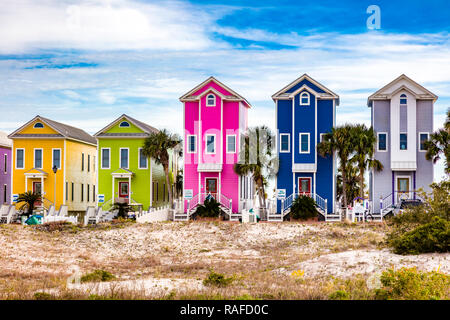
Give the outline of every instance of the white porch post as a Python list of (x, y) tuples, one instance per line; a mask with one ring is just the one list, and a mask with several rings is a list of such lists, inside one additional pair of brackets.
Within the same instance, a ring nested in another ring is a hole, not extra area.
[(41, 199), (42, 199), (41, 203), (44, 208), (44, 202), (43, 204), (44, 196), (44, 191), (45, 193), (44, 189), (45, 191), (44, 186), (44, 180), (42, 175), (41, 178)]
[(27, 184), (28, 178), (25, 174), (25, 192), (29, 191), (28, 190)]
[(111, 200), (113, 205), (115, 201), (114, 198), (115, 200), (114, 188), (115, 190), (115, 178), (116, 177), (112, 176), (112, 196)]
[(132, 196), (131, 187), (131, 175), (129, 175), (129, 180), (128, 178), (129, 182), (129, 191), (128, 189), (129, 193), (129, 202), (131, 205), (131, 199), (132, 201), (131, 194)]

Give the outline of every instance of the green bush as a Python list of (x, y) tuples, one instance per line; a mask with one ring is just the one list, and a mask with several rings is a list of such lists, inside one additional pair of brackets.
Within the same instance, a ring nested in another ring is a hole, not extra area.
[(439, 217), (435, 216), (431, 222), (420, 226), (413, 230), (405, 233), (397, 238), (392, 239), (390, 243), (393, 248), (395, 253), (400, 254), (414, 254), (434, 252), (450, 252), (450, 222)]
[(36, 292), (34, 295), (34, 299), (37, 300), (54, 300), (54, 298), (51, 294), (44, 292)]
[(415, 268), (402, 268), (397, 271), (390, 269), (382, 273), (381, 280), (383, 287), (375, 291), (375, 298), (382, 300), (392, 299), (401, 300), (431, 300), (444, 299), (446, 300), (450, 298), (450, 294), (449, 290), (450, 286), (450, 276), (435, 271), (431, 272), (420, 272)]
[(332, 300), (347, 300), (349, 299), (349, 295), (346, 291), (342, 290), (338, 290), (329, 295), (329, 299)]
[(221, 211), (219, 202), (218, 202), (212, 197), (205, 199), (203, 205), (199, 205), (196, 210), (194, 214), (195, 216), (206, 217), (219, 217)]
[(312, 218), (314, 218), (318, 216), (318, 212), (316, 208), (316, 203), (311, 197), (303, 195), (298, 197), (294, 200), (294, 201), (291, 208), (291, 212), (290, 214), (292, 218), (297, 219), (306, 220)]
[(229, 285), (233, 281), (233, 277), (226, 278), (225, 275), (211, 271), (206, 279), (203, 280), (203, 284), (207, 286), (211, 286), (224, 287)]
[(103, 282), (112, 280), (116, 278), (114, 275), (104, 270), (95, 270), (94, 272), (83, 275), (80, 280), (82, 283), (85, 282)]

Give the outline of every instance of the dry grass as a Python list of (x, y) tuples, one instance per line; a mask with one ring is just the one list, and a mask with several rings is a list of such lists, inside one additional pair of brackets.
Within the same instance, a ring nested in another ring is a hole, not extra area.
[[(355, 224), (301, 223), (297, 222), (244, 224), (214, 221), (195, 221), (197, 222), (141, 224), (119, 222), (86, 228), (61, 224), (41, 227), (25, 227), (18, 225), (0, 226), (0, 299), (32, 299), (36, 298), (71, 299), (98, 299), (102, 298), (125, 299), (221, 299), (225, 298), (242, 299), (328, 299), (333, 292), (343, 289), (349, 291), (351, 299), (363, 299), (374, 296), (366, 284), (367, 277), (374, 272), (388, 268), (391, 262), (432, 270), (441, 264), (441, 271), (449, 272), (449, 255), (423, 255), (410, 258), (398, 257), (384, 249), (383, 241), (387, 228), (384, 224)], [(83, 274), (99, 269), (110, 271), (118, 278), (110, 284), (103, 284), (102, 289), (81, 287), (67, 288), (66, 279), (73, 274), (76, 268)], [(232, 284), (223, 288), (206, 287), (200, 284), (212, 270), (234, 278)], [(369, 266), (377, 268), (372, 272), (367, 272)], [(45, 294), (34, 296), (37, 291)]]

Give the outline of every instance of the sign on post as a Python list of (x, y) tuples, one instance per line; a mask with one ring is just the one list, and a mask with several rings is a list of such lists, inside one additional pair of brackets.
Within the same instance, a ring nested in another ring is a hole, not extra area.
[(193, 190), (191, 189), (185, 189), (184, 192), (184, 198), (187, 199), (192, 199), (193, 195)]
[(18, 194), (13, 194), (12, 197), (12, 202), (15, 203), (16, 203), (19, 196)]
[(276, 194), (276, 196), (278, 200), (282, 200), (286, 198), (286, 189), (277, 189)]
[(104, 194), (98, 194), (98, 203), (104, 203)]

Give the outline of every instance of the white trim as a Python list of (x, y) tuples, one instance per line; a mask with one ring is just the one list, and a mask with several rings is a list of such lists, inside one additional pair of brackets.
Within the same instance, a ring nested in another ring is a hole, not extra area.
[[(128, 146), (127, 148), (119, 148), (119, 168), (129, 169), (130, 159), (130, 154)], [(123, 150), (127, 150), (127, 167), (122, 167), (121, 151)]]
[[(206, 183), (206, 179), (215, 179), (216, 181), (216, 196), (220, 195), (219, 194), (219, 178), (217, 177), (209, 177), (205, 176), (204, 179), (204, 185), (205, 195), (207, 192)], [(216, 200), (218, 200), (217, 198)]]
[[(17, 148), (16, 150), (15, 148), (15, 154), (14, 152), (15, 156), (14, 163), (15, 169), (25, 169), (25, 148)], [(17, 167), (17, 151), (19, 150), (23, 150), (23, 167)]]
[[(409, 175), (396, 175), (395, 178), (395, 182), (396, 182), (394, 187), (394, 191), (398, 192), (396, 193), (401, 192), (398, 189), (398, 180), (399, 178), (403, 179), (407, 178), (408, 180), (408, 182), (409, 190), (404, 192), (407, 192), (414, 191), (413, 189), (412, 191), (411, 180), (411, 176)], [(405, 191), (401, 191), (403, 192)]]
[(52, 148), (52, 168), (53, 170), (54, 160), (54, 150), (59, 150), (60, 155), (58, 156), (60, 156), (59, 161), (59, 165), (58, 169), (62, 169), (61, 168), (62, 157), (61, 148)]
[[(399, 132), (399, 151), (408, 151), (408, 133), (406, 132)], [(401, 140), (400, 138), (402, 134), (405, 134), (406, 136), (406, 149), (401, 149)]]
[[(121, 121), (119, 125), (120, 128), (130, 128), (131, 126), (129, 122), (127, 121)], [(123, 125), (125, 126), (121, 125), (124, 123), (129, 124), (127, 125)]]
[[(33, 151), (33, 168), (42, 169), (43, 169), (44, 159), (43, 159), (44, 157), (43, 148), (34, 148)], [(36, 150), (41, 150), (41, 167), (37, 167), (36, 164)]]
[[(215, 94), (213, 93), (208, 93), (206, 96), (206, 107), (215, 107), (216, 105), (217, 98)], [(212, 96), (214, 97), (214, 101), (213, 104), (209, 104), (209, 97)]]
[[(290, 133), (280, 133), (279, 136), (279, 147), (280, 145), (279, 153), (290, 153)], [(281, 137), (283, 136), (287, 136), (288, 138), (288, 149), (286, 150), (282, 150), (282, 144)]]
[[(40, 121), (36, 122), (33, 126), (33, 129), (43, 129), (45, 127), (43, 123)], [(43, 126), (41, 127), (36, 127), (37, 124), (41, 124)]]
[(323, 136), (327, 133), (319, 133), (319, 142), (320, 144), (323, 140)]
[(421, 134), (426, 134), (427, 136), (427, 140), (429, 140), (430, 134), (429, 132), (419, 132), (418, 135), (418, 151), (421, 152), (427, 152), (427, 150), (425, 149), (421, 149), (421, 142), (420, 138)]
[[(64, 142), (63, 163), (63, 181), (66, 181), (66, 140), (65, 138)], [(63, 200), (63, 205), (66, 205), (66, 201), (69, 201), (67, 200), (66, 200), (65, 196), (66, 192), (68, 196), (68, 184), (67, 187), (67, 191), (66, 188), (66, 184), (64, 184), (63, 187), (63, 191), (64, 195)], [(67, 198), (68, 200), (68, 197)]]
[[(100, 169), (110, 169), (111, 167), (111, 148), (109, 147), (107, 148), (101, 148), (100, 157), (99, 162), (100, 160)], [(103, 150), (109, 150), (108, 165), (108, 167), (104, 167), (103, 164)]]
[[(299, 154), (309, 154), (310, 152), (310, 133), (308, 132), (299, 132)], [(301, 136), (303, 135), (307, 135), (308, 137), (308, 150), (306, 151), (302, 151), (301, 146)]]
[(146, 160), (146, 165), (145, 167), (141, 167), (140, 156), (141, 158), (141, 150), (144, 148), (140, 147), (138, 149), (138, 169), (148, 169), (149, 161), (149, 159), (148, 158), (144, 156)]
[[(237, 143), (236, 142), (236, 134), (231, 134), (233, 135), (226, 135), (226, 153), (229, 154), (235, 154), (236, 152)], [(234, 149), (233, 151), (229, 151), (229, 143), (228, 139), (229, 137), (233, 137), (234, 139)]]
[[(205, 154), (216, 154), (216, 134), (205, 134)], [(209, 136), (213, 136), (214, 138), (214, 152), (208, 152), (207, 146), (208, 142), (208, 138)]]
[[(186, 153), (191, 154), (195, 154), (197, 151), (197, 135), (193, 134), (195, 135), (187, 135)], [(194, 137), (194, 151), (190, 151), (190, 138), (193, 137)]]
[[(304, 91), (300, 94), (299, 99), (299, 104), (302, 105), (308, 105), (309, 107), (310, 103), (310, 93), (306, 91)], [(307, 101), (307, 103), (303, 103), (302, 99), (304, 95), (306, 95)]]
[[(377, 132), (377, 141), (376, 146), (377, 152), (388, 152), (388, 132)], [(385, 134), (386, 136), (386, 140), (385, 145), (386, 143), (386, 149), (384, 150), (380, 150), (379, 147), (379, 135), (382, 135), (380, 134)]]

